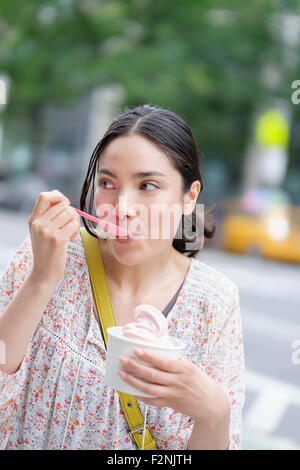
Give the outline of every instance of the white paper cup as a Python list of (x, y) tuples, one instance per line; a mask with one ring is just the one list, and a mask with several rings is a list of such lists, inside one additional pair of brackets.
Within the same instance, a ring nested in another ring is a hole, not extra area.
[(119, 361), (119, 356), (130, 356), (144, 364), (150, 365), (135, 356), (133, 350), (137, 347), (142, 347), (157, 354), (172, 358), (177, 358), (182, 355), (185, 347), (184, 343), (176, 338), (171, 337), (175, 347), (170, 347), (146, 343), (141, 340), (135, 340), (122, 336), (122, 327), (109, 327), (107, 330), (108, 335), (107, 354), (105, 384), (119, 391), (134, 395), (149, 397), (154, 397), (144, 393), (122, 380), (118, 374), (118, 370), (123, 368), (122, 367)]

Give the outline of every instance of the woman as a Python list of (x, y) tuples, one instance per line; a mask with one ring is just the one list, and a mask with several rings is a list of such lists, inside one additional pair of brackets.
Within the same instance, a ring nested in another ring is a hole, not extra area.
[[(178, 359), (168, 359), (142, 350), (138, 355), (149, 365), (142, 365), (130, 358), (119, 358), (125, 371), (121, 377), (139, 390), (158, 398), (136, 397), (143, 416), (147, 404), (147, 420), (158, 449), (241, 449), (241, 416), (244, 399), (244, 356), (238, 291), (236, 285), (224, 275), (195, 258), (199, 248), (187, 243), (188, 237), (176, 235), (183, 220), (192, 216), (192, 229), (202, 224), (197, 219), (196, 203), (203, 186), (199, 168), (199, 156), (192, 133), (182, 118), (168, 110), (145, 105), (127, 111), (114, 120), (92, 154), (81, 195), (80, 209), (91, 213), (94, 203), (97, 215), (141, 235), (128, 243), (96, 231), (95, 224), (83, 223), (89, 232), (98, 239), (117, 324), (123, 325), (133, 320), (134, 306), (143, 303), (153, 304), (167, 316), (169, 335), (176, 336), (186, 344), (185, 353)], [(1, 281), (0, 312), (0, 339), (6, 346), (6, 362), (0, 365), (0, 405), (1, 447), (7, 449), (136, 449), (116, 391), (104, 385), (106, 350), (97, 318), (84, 250), (81, 239), (79, 216), (62, 193), (55, 190), (39, 194), (29, 221), (30, 233), (16, 253)], [(172, 206), (172, 212), (167, 238), (161, 232)], [(204, 236), (212, 237), (214, 230), (204, 226)]]

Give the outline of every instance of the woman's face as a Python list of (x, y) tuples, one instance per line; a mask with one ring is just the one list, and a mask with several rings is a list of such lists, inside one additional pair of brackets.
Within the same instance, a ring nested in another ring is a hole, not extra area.
[[(179, 172), (172, 167), (166, 155), (154, 144), (149, 140), (138, 135), (119, 136), (108, 144), (104, 150), (98, 165), (98, 170), (95, 185), (95, 195), (94, 199), (97, 216), (102, 219), (120, 226), (132, 232), (140, 234), (140, 237), (128, 243), (120, 243), (113, 237), (109, 235), (105, 244), (108, 244), (111, 252), (121, 262), (125, 264), (137, 264), (158, 255), (167, 248), (171, 246), (182, 217), (184, 200), (182, 192), (182, 178)], [(149, 175), (136, 174), (149, 172)]]

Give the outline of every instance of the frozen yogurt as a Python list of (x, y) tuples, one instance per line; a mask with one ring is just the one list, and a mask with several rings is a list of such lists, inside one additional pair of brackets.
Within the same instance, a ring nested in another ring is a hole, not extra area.
[(118, 371), (120, 368), (119, 356), (128, 356), (143, 363), (141, 359), (135, 358), (134, 349), (138, 347), (143, 347), (149, 351), (169, 358), (178, 359), (183, 352), (185, 347), (184, 343), (177, 338), (168, 336), (167, 319), (160, 311), (151, 305), (145, 304), (140, 304), (135, 308), (134, 313), (135, 321), (122, 326), (116, 326), (107, 328), (108, 340), (105, 382), (109, 386), (126, 393), (147, 397), (151, 396), (139, 390), (127, 383), (119, 376)]
[(135, 308), (134, 313), (135, 321), (127, 324), (122, 329), (122, 335), (133, 340), (139, 340), (151, 344), (159, 344), (160, 346), (173, 347), (174, 343), (171, 337), (168, 336), (167, 319), (158, 309), (148, 304), (140, 304)]

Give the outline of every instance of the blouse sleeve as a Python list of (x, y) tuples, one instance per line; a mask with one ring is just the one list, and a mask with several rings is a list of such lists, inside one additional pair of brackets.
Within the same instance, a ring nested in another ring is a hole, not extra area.
[[(0, 284), (0, 316), (7, 307), (16, 293), (21, 287), (32, 268), (33, 258), (30, 235), (28, 235), (17, 250), (1, 279)], [(17, 371), (11, 375), (0, 371), (0, 436), (5, 436), (8, 432), (10, 425), (10, 421), (15, 407), (17, 406), (15, 402), (21, 388), (25, 379), (26, 369), (29, 353), (29, 346)], [(0, 359), (1, 364), (5, 362), (5, 346), (1, 339), (1, 331), (0, 334), (0, 346), (1, 350)]]
[(227, 450), (241, 450), (241, 430), (242, 412), (245, 399), (245, 368), (243, 338), (240, 308), (239, 295), (237, 286), (233, 283), (233, 299), (229, 308), (225, 308), (212, 330), (210, 338), (216, 338), (209, 344), (207, 367), (207, 371), (223, 390), (225, 392), (230, 403), (230, 441)]

